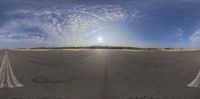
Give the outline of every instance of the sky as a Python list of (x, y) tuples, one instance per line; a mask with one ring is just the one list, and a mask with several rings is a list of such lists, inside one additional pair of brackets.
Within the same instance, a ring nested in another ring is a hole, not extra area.
[(200, 1), (198, 0), (0, 0), (0, 48), (20, 48), (25, 47), (29, 48), (36, 47), (58, 47), (81, 46), (103, 45), (114, 46), (146, 47), (167, 48), (165, 47), (184, 48), (200, 48)]

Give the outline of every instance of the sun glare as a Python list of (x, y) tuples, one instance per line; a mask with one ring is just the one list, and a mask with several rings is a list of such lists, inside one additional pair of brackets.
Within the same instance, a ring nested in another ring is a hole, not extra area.
[(104, 41), (102, 37), (98, 37), (97, 39), (98, 43), (102, 43), (100, 44), (104, 43)]
[(102, 41), (102, 37), (98, 37), (98, 41)]

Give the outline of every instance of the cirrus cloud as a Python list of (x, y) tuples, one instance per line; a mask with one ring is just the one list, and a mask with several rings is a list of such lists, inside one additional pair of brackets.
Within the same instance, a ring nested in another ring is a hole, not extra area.
[(189, 38), (190, 41), (192, 46), (195, 47), (200, 47), (199, 43), (200, 45), (200, 28), (198, 28)]
[(85, 38), (94, 34), (100, 29), (115, 23), (125, 22), (129, 22), (134, 20), (136, 19), (133, 18), (137, 16), (136, 11), (132, 12), (128, 12), (127, 10), (120, 6), (114, 5), (98, 5), (87, 7), (89, 6), (81, 5), (64, 5), (60, 6), (57, 6), (40, 10), (28, 9), (17, 9), (13, 11), (4, 13), (10, 16), (15, 16), (15, 18), (10, 20), (0, 28), (0, 39), (3, 40), (15, 40), (20, 41), (20, 40), (32, 42), (36, 42), (47, 45), (52, 46), (71, 46), (69, 45), (77, 46), (81, 46), (86, 40)]

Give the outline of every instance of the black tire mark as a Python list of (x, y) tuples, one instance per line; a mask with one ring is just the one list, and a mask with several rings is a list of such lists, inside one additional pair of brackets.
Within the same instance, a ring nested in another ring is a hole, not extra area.
[[(185, 58), (182, 60), (174, 62), (164, 65), (164, 66), (168, 67), (166, 66), (172, 65), (183, 64), (187, 62), (191, 61), (195, 58), (199, 56), (193, 55), (191, 57), (187, 58)], [(116, 54), (112, 54), (115, 55), (117, 56), (115, 57), (118, 57), (125, 61), (126, 62), (121, 63), (123, 62), (119, 62), (119, 64), (121, 64), (125, 63), (130, 64), (128, 63), (133, 64), (129, 62), (131, 61), (128, 61), (128, 58), (126, 58), (120, 55)], [(133, 62), (137, 65), (147, 65), (147, 66), (150, 64), (144, 64), (143, 62), (143, 64), (136, 61), (131, 60), (133, 61), (131, 62)], [(122, 66), (127, 68), (126, 69), (130, 71), (131, 70), (133, 70), (125, 65)], [(186, 62), (186, 60), (187, 60), (187, 61)], [(136, 71), (135, 70), (135, 72), (136, 72)]]
[(67, 65), (65, 64), (80, 64), (88, 61), (97, 55), (95, 54), (97, 53), (93, 54), (83, 59), (78, 61), (79, 62), (70, 63), (72, 62), (67, 62), (61, 65), (52, 64), (48, 64), (36, 59), (27, 57), (20, 55), (16, 54), (16, 55), (24, 60), (28, 61), (35, 64), (39, 64), (43, 66), (53, 67), (58, 66), (59, 67), (63, 67)]
[(32, 78), (32, 81), (36, 83), (42, 83), (40, 84), (44, 83), (42, 84), (51, 83), (60, 83), (67, 82), (71, 82), (75, 80), (80, 79), (80, 77), (78, 76), (74, 76), (76, 77), (67, 78), (69, 79), (59, 80), (49, 80), (48, 78), (44, 77), (38, 77)]
[(117, 99), (115, 98), (119, 96), (114, 92), (114, 89), (112, 84), (113, 80), (112, 82), (110, 75), (109, 74), (110, 71), (109, 70), (110, 65), (109, 67), (109, 63), (108, 60), (109, 62), (108, 58), (109, 60), (108, 56), (109, 58), (108, 53), (105, 54), (108, 54), (104, 57), (106, 57), (105, 61), (106, 59), (106, 63), (104, 69), (105, 67), (104, 81), (105, 81), (104, 84), (103, 89), (101, 93), (102, 98), (105, 99)]
[[(172, 62), (164, 65), (162, 66), (166, 66), (166, 67), (170, 65), (176, 65), (185, 63), (192, 60), (197, 57), (199, 56), (195, 54), (193, 55), (191, 55), (191, 56), (178, 61)], [(125, 61), (125, 63), (132, 64), (133, 61), (136, 65), (148, 65), (146, 66), (150, 65), (146, 63), (141, 63), (137, 61), (133, 60), (130, 61), (132, 62), (128, 61), (128, 58), (121, 56), (123, 55), (116, 54), (112, 54), (115, 55), (117, 56), (115, 57), (119, 57)]]

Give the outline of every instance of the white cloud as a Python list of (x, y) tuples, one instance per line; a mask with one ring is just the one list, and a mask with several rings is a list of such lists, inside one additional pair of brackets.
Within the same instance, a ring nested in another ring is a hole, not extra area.
[(185, 32), (184, 31), (182, 28), (176, 28), (175, 30), (171, 31), (171, 34), (166, 38), (169, 39), (174, 39), (179, 40), (183, 40), (185, 38), (183, 36)]
[(195, 47), (200, 47), (200, 28), (198, 29), (191, 35), (189, 39), (192, 46)]
[(200, 3), (200, 1), (198, 0), (181, 0), (179, 1), (187, 2)]
[[(25, 18), (16, 18), (11, 20), (6, 24), (2, 27), (0, 29), (0, 39), (15, 39), (20, 38), (19, 40), (35, 41), (54, 45), (65, 46), (72, 45), (76, 46), (81, 45), (83, 44), (86, 37), (91, 35), (95, 33), (97, 33), (93, 31), (98, 31), (99, 28), (103, 27), (103, 28), (113, 23), (118, 22), (125, 22), (132, 21), (129, 19), (134, 19), (135, 16), (136, 18), (136, 13), (132, 13), (128, 12), (124, 9), (119, 6), (113, 5), (106, 5), (90, 6), (90, 7), (82, 5), (63, 5), (65, 6), (61, 6), (53, 7), (48, 9), (44, 9), (39, 11), (29, 10), (28, 9), (24, 10), (22, 9), (14, 11), (7, 13), (13, 16), (17, 15), (28, 16), (30, 17)], [(38, 34), (38, 31), (33, 31), (35, 32), (27, 31), (31, 28), (36, 28), (40, 30)]]

